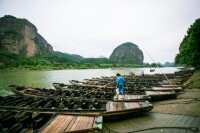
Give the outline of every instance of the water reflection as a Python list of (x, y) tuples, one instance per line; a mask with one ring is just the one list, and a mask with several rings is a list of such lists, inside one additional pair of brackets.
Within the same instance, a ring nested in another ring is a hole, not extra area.
[[(94, 77), (109, 76), (113, 76), (117, 74), (115, 73), (119, 73), (123, 75), (126, 75), (132, 72), (136, 74), (140, 74), (143, 69), (145, 74), (150, 74), (161, 73), (159, 69), (155, 69), (155, 71), (154, 72), (150, 72), (150, 68), (119, 68), (117, 69), (95, 69), (75, 70), (29, 70), (23, 70), (25, 71), (17, 70), (6, 70), (0, 71), (0, 95), (11, 95), (12, 93), (8, 88), (8, 86), (13, 84), (16, 85), (20, 85), (37, 87), (46, 88), (53, 88), (52, 83), (56, 82), (63, 83), (69, 83), (69, 80), (81, 80)], [(161, 68), (164, 73), (172, 73), (179, 70), (180, 69), (174, 68)]]

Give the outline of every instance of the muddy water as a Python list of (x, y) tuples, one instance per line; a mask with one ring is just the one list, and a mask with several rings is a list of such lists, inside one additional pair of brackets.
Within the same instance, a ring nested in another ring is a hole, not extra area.
[[(120, 68), (118, 69), (95, 69), (75, 70), (0, 70), (0, 96), (11, 95), (12, 93), (8, 88), (9, 85), (17, 85), (30, 86), (44, 88), (53, 88), (52, 83), (56, 82), (60, 83), (64, 83), (68, 84), (70, 79), (71, 80), (81, 80), (94, 77), (109, 76), (115, 76), (117, 72), (118, 73), (125, 74), (130, 74), (128, 73), (133, 72), (136, 74), (140, 74), (142, 70), (143, 70), (145, 74), (149, 74), (160, 73), (160, 69), (155, 69), (154, 73), (150, 72), (150, 68)], [(178, 69), (176, 68), (161, 68), (164, 73), (173, 73), (174, 71), (178, 71)]]

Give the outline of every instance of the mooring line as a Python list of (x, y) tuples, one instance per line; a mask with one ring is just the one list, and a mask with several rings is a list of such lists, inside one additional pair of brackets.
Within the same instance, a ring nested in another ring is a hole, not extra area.
[(143, 48), (144, 50), (147, 54), (152, 60), (156, 65), (164, 76), (170, 84), (172, 87), (173, 89), (174, 87), (171, 82), (163, 72), (160, 68), (157, 63), (156, 64), (154, 60), (147, 51)]

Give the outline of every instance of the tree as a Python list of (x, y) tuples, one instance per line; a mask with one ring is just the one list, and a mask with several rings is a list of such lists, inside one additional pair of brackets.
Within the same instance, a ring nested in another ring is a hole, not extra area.
[(190, 27), (187, 32), (187, 34), (183, 39), (183, 40), (180, 45), (179, 52), (176, 56), (175, 61), (178, 64), (186, 64), (184, 65), (195, 67), (197, 69), (199, 69), (200, 67), (200, 19), (197, 19)]

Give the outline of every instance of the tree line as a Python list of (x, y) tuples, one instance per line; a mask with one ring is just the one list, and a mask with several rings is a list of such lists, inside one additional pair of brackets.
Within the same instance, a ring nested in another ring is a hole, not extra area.
[(103, 68), (122, 67), (148, 67), (153, 66), (151, 67), (156, 67), (156, 65), (155, 63), (149, 64), (148, 63), (140, 65), (136, 64), (120, 64), (112, 61), (106, 58), (85, 58), (81, 60), (77, 61), (78, 60), (74, 60), (67, 55), (59, 52), (54, 52), (50, 54), (42, 55), (38, 55), (34, 57), (29, 57), (21, 56), (16, 54), (10, 53), (6, 51), (0, 50), (0, 69), (76, 69)]
[(179, 53), (176, 55), (175, 62), (179, 64), (185, 64), (186, 66), (193, 67), (197, 69), (199, 69), (200, 67), (200, 19), (198, 19), (188, 28), (187, 32), (187, 35), (185, 36), (184, 37), (180, 45), (179, 49)]

